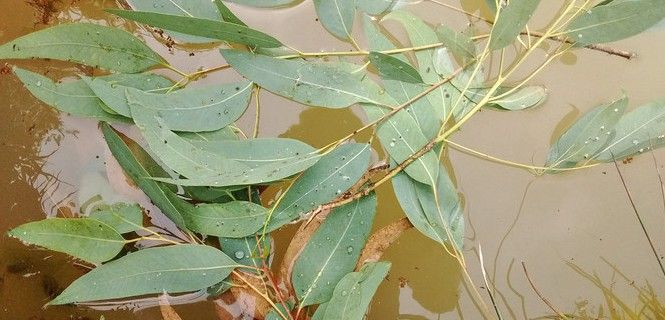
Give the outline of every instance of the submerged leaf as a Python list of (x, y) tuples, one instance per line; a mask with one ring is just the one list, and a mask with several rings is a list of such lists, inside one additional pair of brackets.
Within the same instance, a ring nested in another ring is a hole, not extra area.
[(306, 245), (293, 267), (292, 282), (301, 307), (326, 302), (331, 298), (335, 284), (354, 268), (357, 260), (370, 232), (376, 209), (376, 195), (371, 195), (334, 209), (328, 216)]
[(146, 45), (128, 32), (115, 28), (86, 23), (77, 23), (75, 24), (63, 24), (28, 34), (0, 46), (0, 59), (24, 59), (37, 58), (70, 61), (94, 67), (98, 67), (125, 73), (137, 73), (157, 65), (163, 64), (164, 60)]
[(143, 213), (140, 206), (136, 204), (131, 204), (118, 203), (108, 207), (90, 213), (89, 217), (102, 222), (116, 230), (120, 234), (136, 231), (141, 229), (143, 225)]
[(274, 48), (282, 46), (281, 42), (271, 36), (259, 31), (244, 26), (229, 22), (220, 21), (198, 18), (139, 11), (131, 11), (112, 9), (105, 10), (115, 15), (134, 21), (150, 25), (156, 27), (191, 35), (214, 39), (252, 46), (270, 48)]
[(370, 15), (379, 15), (384, 13), (392, 8), (396, 0), (357, 0), (357, 8), (362, 11)]
[(513, 43), (522, 30), (523, 30), (531, 18), (534, 12), (540, 3), (540, 0), (511, 0), (507, 5), (500, 9), (498, 19), (493, 26), (490, 37), (490, 48), (494, 50), (501, 49)]
[(353, 30), (353, 26), (356, 10), (356, 0), (313, 0), (314, 5), (320, 22), (329, 32), (338, 37), (344, 39), (350, 39)]
[(369, 144), (348, 143), (339, 147), (322, 157), (320, 161), (302, 174), (288, 190), (279, 203), (273, 210), (268, 223), (268, 231), (274, 230), (290, 222), (302, 217), (319, 206), (339, 197), (356, 183), (366, 171), (369, 164), (371, 149)]
[(186, 217), (188, 229), (204, 235), (209, 235), (230, 238), (240, 238), (249, 236), (255, 234), (263, 226), (268, 213), (267, 209), (255, 203), (244, 201), (233, 201), (228, 203), (218, 204), (200, 204), (189, 211)]
[(256, 83), (267, 90), (295, 101), (308, 105), (335, 108), (344, 108), (360, 102), (376, 104), (383, 104), (384, 93), (375, 86), (368, 85), (369, 80), (361, 74), (354, 74), (348, 71), (350, 65), (337, 63), (318, 63), (303, 61), (296, 61), (286, 60), (234, 50), (221, 50), (222, 54), (228, 63), (238, 72), (246, 78)]
[(259, 7), (270, 8), (285, 6), (292, 3), (296, 2), (298, 0), (228, 0), (228, 2), (231, 2), (249, 6)]
[(476, 48), (474, 42), (468, 37), (462, 33), (457, 32), (443, 24), (437, 27), (436, 32), (443, 43), (452, 53), (460, 64), (461, 65), (465, 65), (476, 58)]
[(43, 220), (24, 224), (11, 230), (8, 234), (26, 243), (41, 246), (52, 250), (66, 253), (80, 259), (97, 264), (114, 258), (121, 250), (126, 242), (119, 233), (110, 226), (98, 220), (86, 218), (50, 218)]
[(204, 289), (222, 281), (231, 273), (236, 266), (235, 262), (219, 250), (207, 245), (184, 244), (170, 246), (144, 249), (127, 255), (119, 259), (95, 268), (75, 281), (53, 300), (48, 305), (53, 305), (104, 300), (152, 294), (189, 292)]
[[(256, 239), (261, 236), (253, 236), (242, 238), (219, 238), (221, 250), (239, 264), (249, 266), (255, 268), (262, 268), (264, 260), (269, 264), (272, 251), (272, 239), (270, 234), (265, 234), (260, 242)], [(243, 272), (254, 273), (261, 273), (258, 270), (246, 268), (242, 268)]]
[(269, 166), (277, 166), (296, 159), (304, 155), (317, 153), (315, 149), (309, 145), (298, 140), (285, 138), (255, 138), (257, 139), (237, 140), (197, 141), (192, 142), (193, 145), (219, 156), (241, 163), (252, 169)]

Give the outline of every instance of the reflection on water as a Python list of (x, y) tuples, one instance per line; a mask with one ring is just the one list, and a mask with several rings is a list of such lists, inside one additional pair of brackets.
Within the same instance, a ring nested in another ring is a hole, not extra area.
[[(648, 281), (656, 294), (665, 294), (665, 287), (612, 167), (603, 166), (582, 172), (535, 178), (528, 173), (453, 151), (449, 152), (457, 183), (466, 198), (467, 230), (465, 248), (470, 275), (487, 301), (475, 248), (482, 244), (489, 279), (505, 318), (529, 318), (552, 313), (533, 292), (520, 265), (525, 260), (530, 275), (542, 293), (559, 309), (574, 312), (576, 304), (587, 307), (590, 314), (597, 314), (597, 306), (605, 303), (601, 290), (565, 264), (570, 260), (588, 272), (596, 272), (604, 284), (613, 283), (615, 293), (630, 304), (636, 300), (635, 288), (627, 280), (616, 276), (619, 270), (641, 287)], [(110, 155), (94, 122), (63, 116), (36, 101), (4, 67), (0, 65), (0, 106), (6, 121), (0, 128), (0, 173), (5, 183), (0, 184), (0, 232), (47, 215), (76, 215), (82, 202), (99, 193), (107, 201), (129, 199), (156, 213), (148, 199), (127, 184)], [(533, 82), (548, 85), (551, 95), (544, 107), (524, 112), (482, 112), (452, 139), (462, 144), (502, 158), (527, 163), (542, 163), (554, 133), (558, 135), (581, 113), (626, 91), (635, 105), (664, 96), (665, 74), (657, 66), (665, 49), (662, 33), (654, 32), (615, 45), (638, 52), (639, 58), (630, 62), (596, 52), (579, 51), (565, 56)], [(394, 263), (388, 279), (380, 288), (368, 319), (475, 319), (479, 316), (465, 289), (460, 268), (440, 247), (415, 231), (408, 231), (386, 253), (385, 258)], [(86, 270), (63, 255), (24, 246), (2, 234), (0, 238), (0, 319), (98, 319), (102, 313), (106, 319), (162, 319), (158, 310), (103, 312), (68, 306), (40, 307)], [(262, 91), (260, 135), (298, 138), (319, 148), (361, 126), (364, 117), (356, 109), (324, 110), (300, 106)], [(46, 21), (92, 21), (112, 25), (124, 23), (103, 13), (101, 9), (116, 6), (113, 1), (98, 0), (82, 1), (0, 1), (0, 12), (12, 12), (0, 21), (0, 44), (43, 27)], [(307, 51), (350, 49), (329, 35), (317, 23), (311, 2), (275, 11), (253, 10), (231, 5), (241, 18), (261, 30), (270, 30), (286, 43)], [(665, 230), (659, 183), (652, 159), (643, 156), (622, 168), (660, 252), (665, 252)], [(218, 51), (201, 48), (170, 48), (148, 36), (145, 41), (177, 67), (188, 70), (222, 64)], [(461, 28), (468, 20), (430, 1), (409, 8), (420, 13), (432, 24), (446, 22)], [(380, 200), (375, 228), (380, 228), (404, 216), (388, 185), (378, 190)], [(54, 62), (22, 61), (16, 64), (58, 78), (92, 71)], [(214, 304), (207, 302), (175, 306), (184, 319), (216, 319)], [(238, 76), (230, 72), (212, 74), (199, 83), (233, 82)], [(291, 226), (276, 233), (276, 245), (283, 250), (296, 226)], [(253, 108), (237, 124), (246, 132), (251, 132), (255, 121)], [(482, 1), (463, 0), (461, 4), (465, 10), (477, 11)], [(555, 12), (558, 1), (543, 3), (542, 13)], [(264, 195), (266, 204), (280, 189), (271, 187)], [(665, 152), (655, 152), (658, 163), (665, 163)], [(155, 213), (153, 224), (163, 225)], [(38, 5), (54, 3), (53, 9)], [(148, 30), (138, 30), (138, 34), (149, 34)], [(610, 261), (616, 270), (601, 260)]]

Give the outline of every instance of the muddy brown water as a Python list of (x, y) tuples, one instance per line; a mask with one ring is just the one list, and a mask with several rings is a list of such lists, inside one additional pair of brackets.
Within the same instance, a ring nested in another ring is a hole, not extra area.
[[(539, 177), (522, 170), (494, 163), (451, 150), (450, 157), (458, 186), (465, 196), (467, 224), (465, 249), (470, 275), (487, 301), (476, 249), (482, 245), (485, 265), (505, 318), (533, 318), (551, 313), (530, 287), (520, 264), (524, 261), (535, 284), (553, 305), (568, 313), (582, 308), (594, 313), (603, 304), (602, 291), (565, 265), (572, 261), (588, 272), (594, 272), (631, 306), (638, 300), (634, 291), (605, 261), (609, 262), (640, 286), (650, 284), (658, 295), (665, 295), (665, 282), (632, 211), (613, 165), (604, 165), (578, 172)], [(0, 75), (0, 106), (4, 120), (0, 130), (0, 231), (56, 214), (67, 216), (78, 211), (82, 199), (92, 192), (110, 192), (107, 196), (137, 201), (154, 210), (140, 193), (102, 188), (109, 155), (94, 121), (63, 116), (39, 102), (5, 69)], [(551, 97), (538, 109), (515, 113), (484, 111), (467, 124), (453, 139), (466, 146), (512, 161), (538, 164), (544, 161), (551, 140), (579, 113), (614, 98), (625, 90), (634, 106), (665, 96), (664, 31), (653, 31), (612, 45), (637, 52), (639, 58), (629, 61), (596, 52), (578, 50), (555, 63), (532, 82), (547, 85)], [(411, 230), (386, 252), (385, 259), (394, 262), (388, 279), (381, 285), (368, 319), (476, 319), (480, 317), (462, 283), (460, 268), (437, 245)], [(3, 234), (0, 238), (0, 319), (101, 319), (162, 319), (157, 309), (102, 311), (84, 307), (65, 306), (41, 308), (47, 301), (87, 270), (63, 255), (23, 245)], [(303, 107), (264, 92), (260, 136), (294, 137), (319, 147), (361, 125), (362, 114), (357, 109), (321, 110)], [(0, 0), (0, 44), (46, 26), (42, 22), (92, 21), (105, 24), (122, 25), (101, 11), (116, 4), (111, 1), (59, 1), (50, 12), (23, 0)], [(275, 34), (286, 43), (305, 51), (349, 50), (349, 46), (328, 35), (316, 21), (312, 3), (306, 2), (276, 12), (231, 6), (250, 25)], [(665, 161), (665, 151), (661, 150), (620, 165), (658, 251), (665, 254), (665, 212), (657, 170)], [(167, 48), (143, 30), (134, 30), (175, 66), (187, 70), (222, 64), (221, 58), (215, 50)], [(430, 22), (463, 26), (465, 18), (427, 1), (410, 7)], [(388, 185), (380, 189), (377, 228), (392, 222), (403, 215)], [(66, 64), (38, 61), (10, 62), (57, 78), (90, 71)], [(184, 319), (215, 319), (212, 303), (206, 301), (175, 306)], [(204, 84), (238, 79), (232, 72), (219, 72), (199, 81)], [(250, 132), (255, 117), (251, 108), (237, 125)], [(546, 3), (538, 14), (550, 16), (559, 0)], [(472, 11), (477, 9), (478, 1), (462, 1), (461, 6)], [(291, 229), (279, 233), (277, 243), (284, 245)], [(270, 190), (263, 199), (267, 203), (276, 190)]]

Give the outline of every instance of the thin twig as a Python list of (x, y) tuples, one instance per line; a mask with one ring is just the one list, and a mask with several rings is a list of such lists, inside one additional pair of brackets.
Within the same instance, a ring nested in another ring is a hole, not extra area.
[[(592, 44), (583, 47), (588, 49), (598, 51), (617, 56), (630, 60), (637, 56), (635, 53), (621, 49), (617, 49), (600, 45)], [(548, 38), (559, 42), (571, 44), (576, 44), (573, 40), (566, 38), (562, 36), (553, 36)], [(525, 35), (540, 38), (545, 36), (542, 32), (530, 31), (529, 33), (525, 32), (521, 32), (522, 35)]]
[(485, 287), (495, 312), (499, 320), (503, 319), (502, 315), (496, 303), (492, 289), (488, 280), (487, 274), (484, 263), (484, 259), (481, 246), (479, 243), (478, 248), (478, 252), (481, 270), (484, 282), (485, 282)]
[(538, 296), (550, 309), (552, 311), (556, 314), (561, 318), (565, 319), (569, 318), (564, 314), (556, 309), (551, 302), (542, 295), (535, 285), (531, 279), (527, 270), (526, 265), (524, 261), (521, 262), (524, 273), (530, 285), (534, 291)]

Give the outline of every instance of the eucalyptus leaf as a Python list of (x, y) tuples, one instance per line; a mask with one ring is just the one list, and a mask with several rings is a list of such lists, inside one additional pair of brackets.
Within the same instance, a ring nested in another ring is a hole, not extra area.
[(166, 62), (146, 45), (128, 32), (115, 28), (86, 23), (77, 23), (75, 24), (62, 24), (42, 30), (34, 32), (6, 43), (0, 46), (0, 59), (29, 59), (33, 58), (63, 60), (125, 73), (137, 73)]
[(144, 249), (130, 254), (96, 268), (87, 273), (75, 281), (53, 300), (48, 305), (56, 305), (130, 297), (149, 294), (178, 293), (194, 291), (204, 289), (222, 281), (230, 274), (237, 265), (233, 260), (217, 249), (207, 245), (183, 244), (170, 246)]
[(113, 155), (129, 178), (140, 188), (163, 213), (181, 229), (187, 230), (183, 214), (189, 210), (191, 205), (180, 198), (162, 183), (154, 181), (152, 177), (167, 176), (163, 169), (137, 144), (126, 137), (124, 139), (107, 124), (102, 122), (101, 128), (106, 141)]
[(356, 0), (313, 0), (314, 6), (321, 23), (329, 32), (338, 37), (344, 39), (350, 39), (353, 30), (353, 26), (356, 10)]
[[(134, 78), (122, 79), (116, 79), (109, 77), (99, 77), (93, 78), (82, 76), (81, 79), (92, 92), (93, 96), (96, 96), (103, 103), (105, 111), (127, 117), (131, 117), (127, 100), (125, 96), (125, 92), (127, 88), (134, 88), (145, 91), (154, 91), (163, 92), (172, 86), (171, 80), (157, 75), (138, 75)], [(114, 77), (126, 77), (126, 75), (118, 75)]]
[(461, 65), (465, 65), (476, 58), (476, 48), (474, 42), (468, 37), (462, 33), (457, 32), (443, 24), (436, 27), (436, 33), (442, 42), (450, 51)]
[[(270, 265), (272, 250), (272, 238), (269, 233), (264, 236), (253, 236), (242, 238), (220, 238), (219, 241), (221, 250), (239, 264), (249, 266), (255, 268), (262, 268), (265, 261), (269, 267)], [(259, 275), (260, 271), (253, 269), (243, 268), (243, 272), (258, 273)], [(257, 240), (258, 237), (261, 241)]]
[(200, 204), (188, 212), (186, 217), (188, 229), (204, 235), (208, 235), (231, 238), (240, 238), (249, 236), (255, 234), (264, 225), (264, 221), (268, 214), (268, 210), (260, 205), (251, 202), (243, 201), (233, 201), (228, 203), (218, 204)]
[(334, 285), (348, 273), (352, 271), (369, 235), (376, 210), (376, 196), (373, 194), (358, 200), (334, 209), (330, 213), (306, 244), (293, 266), (292, 281), (293, 287), (300, 303), (300, 307), (327, 302), (331, 297), (334, 289)]
[(378, 52), (373, 51), (369, 53), (369, 58), (371, 62), (377, 69), (381, 78), (411, 83), (420, 83), (424, 82), (417, 70), (407, 63), (397, 58)]
[(578, 162), (591, 159), (601, 152), (610, 139), (614, 128), (619, 120), (623, 115), (628, 103), (627, 97), (623, 97), (611, 103), (596, 107), (588, 112), (565, 131), (556, 142), (552, 145), (546, 162), (546, 166), (556, 168), (567, 168), (575, 166)]
[(384, 104), (385, 93), (369, 84), (370, 80), (361, 73), (354, 74), (348, 71), (350, 65), (344, 65), (337, 63), (318, 63), (303, 61), (296, 61), (286, 60), (234, 50), (221, 50), (222, 54), (228, 63), (238, 72), (246, 78), (256, 83), (267, 90), (290, 99), (307, 105), (334, 108), (344, 108), (360, 102), (376, 104)]
[(116, 230), (120, 234), (136, 231), (141, 229), (143, 225), (143, 213), (141, 207), (136, 204), (117, 203), (102, 209), (93, 211), (90, 213), (89, 218), (97, 220), (102, 222)]
[(393, 6), (396, 0), (357, 0), (357, 7), (360, 11), (364, 11), (366, 13), (370, 15), (379, 15), (384, 13), (390, 10)]
[[(220, 13), (210, 0), (127, 0), (134, 10), (182, 16), (187, 17), (193, 17), (214, 20), (219, 18)], [(217, 40), (173, 32), (172, 36), (177, 40), (189, 43), (207, 43), (217, 41)]]
[(665, 143), (665, 99), (660, 99), (639, 107), (625, 115), (618, 121), (611, 138), (598, 154), (597, 160), (606, 161), (620, 160), (630, 156), (636, 155), (652, 149), (662, 147)]
[(387, 275), (391, 265), (388, 261), (364, 264), (359, 272), (353, 272), (344, 276), (335, 287), (333, 295), (330, 301), (319, 307), (314, 315), (313, 320), (361, 319), (363, 319), (367, 311), (371, 301), (376, 291)]
[(578, 15), (569, 25), (567, 29), (568, 37), (578, 45), (581, 46), (598, 43), (612, 42), (633, 36), (642, 32), (653, 26), (665, 18), (665, 0), (637, 0), (635, 1), (614, 1), (608, 4), (592, 8), (588, 10), (583, 14)]
[(229, 0), (227, 1), (243, 5), (266, 8), (272, 8), (285, 6), (298, 1), (299, 0)]
[(255, 138), (257, 139), (237, 140), (197, 141), (192, 141), (193, 145), (221, 157), (236, 161), (252, 169), (268, 166), (278, 165), (290, 160), (295, 160), (305, 155), (312, 154), (316, 154), (316, 150), (309, 145), (298, 140), (285, 138)]
[(339, 197), (350, 188), (361, 178), (368, 168), (371, 152), (371, 148), (369, 144), (348, 143), (340, 146), (322, 157), (317, 163), (302, 174), (288, 190), (279, 203), (273, 210), (268, 223), (267, 231), (272, 231), (292, 221), (302, 217), (319, 206)]
[(494, 24), (490, 36), (490, 48), (494, 50), (501, 49), (513, 43), (517, 37), (527, 24), (540, 3), (540, 0), (511, 0), (509, 3), (500, 9), (498, 19)]
[(8, 235), (16, 238), (28, 244), (37, 245), (52, 250), (66, 253), (80, 259), (97, 264), (114, 258), (124, 247), (125, 241), (119, 233), (110, 226), (98, 220), (85, 218), (51, 218), (43, 220), (24, 224), (9, 231)]
[[(492, 99), (490, 104), (487, 105), (495, 108), (514, 111), (522, 110), (535, 107), (543, 103), (547, 97), (547, 92), (545, 88), (541, 86), (527, 86), (516, 90), (502, 98)], [(467, 91), (467, 95), (473, 102), (479, 102), (489, 93), (489, 89), (475, 89)], [(505, 87), (507, 88), (500, 88), (494, 96), (502, 95), (513, 89), (513, 88)]]
[(131, 11), (112, 9), (107, 9), (106, 11), (123, 18), (160, 28), (186, 34), (258, 47), (274, 48), (282, 46), (281, 42), (271, 36), (264, 33), (235, 23), (198, 18), (141, 11)]
[(248, 26), (234, 14), (221, 0), (213, 0), (213, 2), (217, 8), (218, 11), (223, 21), (232, 23), (244, 26)]

